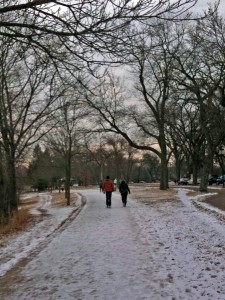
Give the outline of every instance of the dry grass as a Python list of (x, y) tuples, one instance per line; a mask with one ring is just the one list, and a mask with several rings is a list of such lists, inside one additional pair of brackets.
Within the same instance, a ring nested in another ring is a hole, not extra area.
[[(33, 223), (38, 221), (36, 216), (34, 216), (30, 213), (30, 209), (36, 207), (38, 203), (38, 197), (33, 197), (25, 200), (21, 200), (19, 204), (19, 210), (12, 217), (7, 225), (4, 225), (0, 226), (0, 238), (23, 230), (25, 229)], [(65, 193), (53, 193), (51, 194), (52, 198), (52, 207), (65, 207), (67, 206), (67, 202), (65, 198)], [(71, 194), (71, 203), (74, 203), (76, 201), (77, 197), (75, 194)]]
[[(139, 201), (147, 205), (172, 201), (178, 201), (176, 196), (177, 190), (175, 185), (175, 189), (171, 188), (167, 190), (164, 191), (159, 189), (159, 185), (152, 186), (152, 183), (151, 186), (142, 185), (144, 186), (132, 185), (130, 187), (131, 191), (131, 195), (129, 195), (129, 196), (134, 198)], [(208, 189), (210, 193), (217, 193), (207, 197), (207, 198), (203, 201), (215, 207), (225, 211), (225, 188), (221, 188), (209, 187)], [(189, 189), (191, 190), (186, 193), (190, 197), (198, 196), (199, 195), (206, 194), (208, 193), (203, 193), (199, 191), (199, 187), (185, 186), (185, 189)]]
[(32, 217), (28, 209), (26, 208), (23, 209), (20, 209), (18, 212), (14, 213), (8, 224), (3, 226), (4, 225), (0, 226), (0, 236), (5, 235), (11, 234), (22, 230), (32, 221)]
[[(59, 193), (53, 193), (51, 194), (52, 198), (52, 207), (66, 207), (67, 205), (67, 200), (65, 198), (65, 193), (63, 192)], [(74, 194), (71, 194), (71, 202), (74, 202), (75, 201)]]
[(19, 201), (19, 208), (27, 209), (31, 209), (31, 208), (35, 207), (35, 206), (38, 202), (38, 197), (36, 196), (37, 197), (33, 197), (25, 200), (23, 199)]
[(176, 195), (177, 191), (176, 190), (171, 188), (172, 189), (164, 190), (160, 190), (159, 187), (147, 187), (141, 186), (143, 187), (136, 187), (138, 186), (132, 187), (131, 185), (130, 190), (131, 188), (131, 194), (130, 196), (145, 204), (149, 205), (158, 202), (156, 203), (163, 202), (176, 201)]
[(202, 192), (198, 191), (188, 191), (187, 194), (187, 196), (192, 197), (199, 196), (197, 195), (202, 195)]

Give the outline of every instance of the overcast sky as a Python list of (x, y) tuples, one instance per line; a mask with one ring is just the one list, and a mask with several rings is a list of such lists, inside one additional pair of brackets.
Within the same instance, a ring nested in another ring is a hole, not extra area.
[[(207, 8), (209, 3), (212, 3), (213, 4), (217, 2), (216, 0), (198, 0), (198, 2), (195, 7), (195, 10), (199, 12), (200, 11)], [(225, 0), (220, 0), (219, 10), (222, 15), (225, 16)]]

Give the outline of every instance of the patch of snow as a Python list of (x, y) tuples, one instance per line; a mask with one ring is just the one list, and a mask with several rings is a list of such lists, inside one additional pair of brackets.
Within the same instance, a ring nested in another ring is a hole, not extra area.
[[(128, 198), (128, 206), (124, 208), (118, 192), (113, 193), (111, 210), (105, 207), (105, 196), (96, 189), (79, 191), (87, 198), (87, 204), (78, 216), (63, 230), (54, 235), (40, 252), (36, 253), (20, 272), (20, 279), (15, 286), (11, 284), (6, 297), (0, 294), (2, 300), (33, 299), (45, 300), (62, 299), (71, 300), (77, 299), (88, 300), (92, 299), (105, 300), (150, 300), (180, 300), (198, 300), (225, 300), (225, 224), (203, 210), (199, 210), (192, 201), (199, 201), (187, 196), (185, 189), (179, 189), (177, 196), (179, 201), (160, 202), (147, 205)], [(53, 217), (49, 219), (45, 226), (32, 233), (39, 242), (46, 237), (47, 226), (52, 227), (55, 217), (57, 220), (57, 212), (50, 210)], [(12, 244), (7, 251), (23, 251), (28, 244), (24, 233), (21, 237), (20, 244)], [(58, 218), (63, 219), (68, 212), (59, 209)]]
[[(40, 214), (39, 208), (45, 209), (46, 211), (42, 221), (33, 226), (27, 230), (21, 233), (17, 234), (9, 239), (7, 244), (1, 246), (0, 257), (0, 276), (2, 276), (13, 267), (22, 259), (27, 257), (29, 255), (39, 246), (44, 242), (45, 242), (47, 237), (51, 235), (69, 216), (77, 207), (72, 206), (60, 208), (51, 208), (51, 195), (44, 193), (39, 193), (39, 204), (37, 205), (38, 209), (33, 209), (31, 210), (35, 215)], [(80, 198), (78, 204), (78, 206), (80, 202)]]

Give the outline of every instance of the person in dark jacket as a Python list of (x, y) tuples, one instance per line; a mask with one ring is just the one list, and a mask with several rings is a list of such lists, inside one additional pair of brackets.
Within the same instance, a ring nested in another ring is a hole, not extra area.
[(114, 184), (112, 180), (111, 180), (109, 176), (107, 176), (106, 179), (103, 184), (103, 192), (106, 193), (106, 204), (107, 208), (111, 208), (111, 201), (112, 193), (114, 190)]
[(101, 193), (103, 190), (103, 183), (101, 179), (99, 182), (99, 187)]
[(128, 184), (124, 181), (126, 180), (122, 180), (119, 186), (119, 190), (121, 194), (123, 205), (125, 207), (127, 203), (127, 198), (128, 192), (130, 195), (130, 190)]

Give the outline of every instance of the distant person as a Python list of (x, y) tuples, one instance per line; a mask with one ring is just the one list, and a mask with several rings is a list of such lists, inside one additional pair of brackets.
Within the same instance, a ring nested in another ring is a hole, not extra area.
[(106, 179), (103, 184), (103, 192), (107, 193), (106, 194), (106, 206), (107, 208), (111, 208), (111, 201), (112, 193), (114, 190), (114, 184), (112, 180), (111, 180), (109, 176), (107, 176)]
[(128, 184), (124, 181), (126, 180), (122, 180), (119, 186), (119, 190), (121, 194), (123, 205), (125, 207), (127, 203), (127, 198), (128, 192), (130, 195), (130, 190)]
[(115, 177), (114, 182), (114, 191), (116, 191), (117, 187), (117, 179)]
[(101, 193), (103, 190), (103, 183), (101, 179), (99, 182), (99, 187)]
[(60, 187), (60, 188), (62, 191), (63, 193), (64, 189), (64, 183), (62, 183)]

